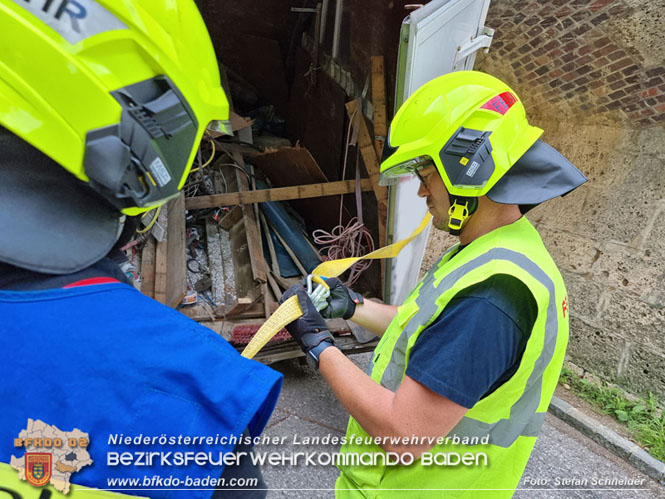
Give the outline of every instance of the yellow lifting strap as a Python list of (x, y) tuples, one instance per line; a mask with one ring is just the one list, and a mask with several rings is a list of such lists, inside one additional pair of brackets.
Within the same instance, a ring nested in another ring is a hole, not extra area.
[[(369, 253), (364, 256), (325, 261), (315, 268), (312, 272), (312, 276), (329, 278), (337, 277), (359, 260), (391, 258), (396, 257), (403, 248), (425, 229), (433, 216), (428, 212), (416, 230), (407, 238)], [(303, 314), (296, 295), (287, 299), (260, 328), (245, 348), (241, 355), (247, 358), (253, 358), (283, 327), (297, 319)]]

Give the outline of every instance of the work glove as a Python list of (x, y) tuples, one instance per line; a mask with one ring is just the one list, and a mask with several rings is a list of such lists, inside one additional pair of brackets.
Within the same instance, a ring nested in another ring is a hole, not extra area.
[(364, 302), (362, 295), (353, 291), (347, 287), (337, 278), (330, 278), (325, 280), (330, 289), (330, 295), (327, 299), (328, 305), (326, 308), (322, 309), (320, 313), (322, 317), (329, 319), (338, 318), (349, 319), (355, 314), (356, 305)]
[(322, 317), (315, 307), (304, 288), (300, 285), (295, 285), (285, 291), (279, 302), (282, 303), (292, 296), (296, 294), (303, 314), (300, 318), (285, 326), (287, 330), (300, 346), (305, 353), (316, 347), (323, 342), (329, 342), (329, 345), (334, 345), (334, 339)]

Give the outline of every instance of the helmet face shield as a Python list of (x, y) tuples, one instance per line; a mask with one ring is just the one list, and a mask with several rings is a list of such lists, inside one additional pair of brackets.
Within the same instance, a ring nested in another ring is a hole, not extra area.
[(399, 179), (406, 176), (417, 175), (417, 171), (429, 166), (435, 165), (434, 161), (429, 155), (423, 155), (391, 166), (387, 169), (380, 172), (379, 179), (379, 185), (385, 186), (389, 185), (393, 185), (397, 183)]

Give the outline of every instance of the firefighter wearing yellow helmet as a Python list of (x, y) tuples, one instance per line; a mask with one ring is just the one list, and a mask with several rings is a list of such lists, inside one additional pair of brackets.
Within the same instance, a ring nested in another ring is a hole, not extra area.
[[(242, 358), (222, 337), (145, 296), (130, 285), (116, 263), (107, 257), (120, 237), (125, 217), (145, 212), (175, 197), (183, 186), (206, 127), (228, 132), (228, 102), (220, 84), (219, 70), (210, 37), (193, 1), (71, 0), (0, 0), (0, 247), (0, 370), (0, 397), (5, 403), (0, 415), (0, 470), (5, 478), (10, 461), (15, 470), (28, 469), (22, 452), (52, 452), (45, 449), (12, 447), (21, 430), (30, 431), (34, 420), (67, 433), (76, 428), (89, 435), (89, 460), (83, 469), (58, 461), (85, 458), (53, 452), (52, 484), (70, 479), (74, 484), (96, 488), (114, 488), (108, 479), (134, 476), (142, 488), (146, 467), (114, 465), (106, 459), (114, 453), (197, 452), (208, 449), (204, 443), (178, 446), (178, 435), (202, 435), (223, 437), (215, 451), (251, 450), (246, 439), (260, 434), (269, 418), (279, 392), (282, 376), (266, 366)], [(258, 471), (244, 461), (234, 466), (195, 463), (169, 464), (168, 460), (151, 465), (149, 473), (178, 480), (212, 478), (241, 469), (241, 477), (256, 475), (259, 488), (265, 488)], [(156, 498), (171, 494), (166, 488), (134, 492)], [(210, 497), (215, 481), (187, 496)], [(113, 435), (129, 435), (131, 439), (112, 439)], [(2, 483), (8, 493), (13, 484)]]
[[(505, 83), (485, 73), (465, 71), (444, 75), (423, 85), (402, 105), (392, 122), (381, 168), (381, 180), (388, 183), (403, 175), (418, 175), (422, 181), (418, 193), (427, 202), (435, 227), (459, 236), (459, 242), (444, 252), (400, 307), (361, 299), (338, 280), (329, 281), (331, 292), (328, 306), (318, 314), (301, 289), (291, 288), (281, 300), (298, 293), (305, 315), (286, 327), (293, 336), (314, 351), (320, 371), (351, 415), (338, 466), (342, 470), (336, 484), (337, 497), (422, 497), (423, 490), (439, 491), (446, 497), (480, 498), (513, 496), (539, 432), (561, 369), (568, 338), (568, 297), (561, 275), (534, 227), (523, 214), (532, 207), (548, 199), (568, 193), (587, 180), (571, 163), (539, 138), (543, 131), (528, 124), (521, 100)], [(381, 337), (366, 373), (357, 368), (325, 336), (326, 325), (322, 317), (347, 317)], [(319, 345), (312, 347), (313, 337), (319, 338)], [(359, 456), (376, 456), (371, 462)]]

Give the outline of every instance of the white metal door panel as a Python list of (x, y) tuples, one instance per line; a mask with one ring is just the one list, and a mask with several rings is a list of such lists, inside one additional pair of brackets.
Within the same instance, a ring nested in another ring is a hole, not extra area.
[[(490, 0), (434, 0), (407, 17), (402, 26), (396, 93), (396, 110), (408, 96), (425, 83), (438, 76), (457, 70), (472, 69), (475, 59), (475, 51), (464, 57), (458, 57), (478, 46), (488, 46), (491, 34), (487, 35), (483, 27)], [(386, 294), (387, 302), (401, 304), (417, 281), (430, 228), (404, 248), (400, 254), (389, 264)], [(420, 222), (427, 212), (425, 201), (417, 197), (419, 182), (417, 178), (405, 177), (391, 189), (392, 241), (398, 241), (410, 235)]]

